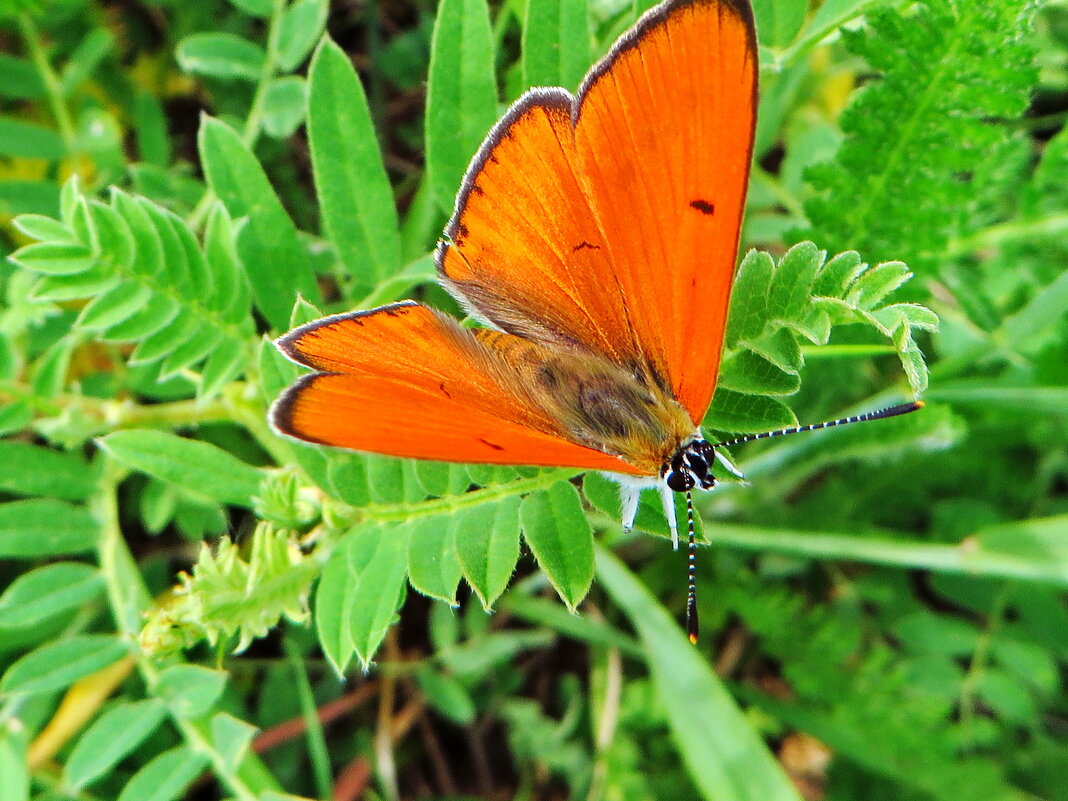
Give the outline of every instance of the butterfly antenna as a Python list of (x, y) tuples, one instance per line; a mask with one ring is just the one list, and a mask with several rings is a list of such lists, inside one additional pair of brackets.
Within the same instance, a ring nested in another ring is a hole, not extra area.
[(813, 424), (787, 428), (774, 431), (748, 435), (716, 444), (714, 448), (725, 448), (757, 440), (828, 428), (843, 425), (898, 416), (916, 411), (924, 407), (924, 401), (915, 401), (849, 417)]
[(696, 645), (698, 641), (699, 625), (696, 601), (696, 550), (694, 517), (691, 491), (687, 489), (686, 494), (688, 536), (688, 588), (687, 611), (687, 631), (690, 642)]

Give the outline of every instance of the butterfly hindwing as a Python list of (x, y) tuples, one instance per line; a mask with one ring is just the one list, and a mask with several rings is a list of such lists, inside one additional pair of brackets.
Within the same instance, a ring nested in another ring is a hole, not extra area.
[(542, 465), (635, 472), (633, 467), (611, 456), (564, 439), (546, 410), (533, 403), (524, 388), (524, 373), (516, 363), (521, 351), (531, 360), (530, 343), (507, 334), (479, 336), (429, 308), (409, 301), (372, 310), (324, 318), (292, 331), (279, 340), (279, 346), (292, 360), (316, 370), (285, 391), (272, 408), (272, 421), (279, 431), (311, 442), (397, 456), (471, 463)]

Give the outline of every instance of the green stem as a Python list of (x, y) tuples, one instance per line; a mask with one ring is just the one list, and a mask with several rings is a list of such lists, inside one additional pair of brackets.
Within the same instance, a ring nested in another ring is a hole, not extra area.
[(303, 656), (293, 642), (288, 637), (283, 640), (283, 646), (294, 673), (298, 700), (305, 723), (309, 754), (318, 798), (327, 799), (332, 796), (332, 779), (329, 750), (327, 746), (321, 722), (319, 718), (313, 692), (306, 669)]
[[(102, 475), (96, 492), (90, 502), (94, 514), (101, 527), (98, 556), (108, 598), (119, 636), (133, 643), (137, 642), (144, 615), (151, 605), (151, 598), (137, 565), (124, 540), (119, 522), (118, 487), (124, 475), (121, 468), (105, 456)], [(249, 755), (236, 766), (214, 746), (209, 733), (209, 725), (203, 721), (184, 718), (172, 710), (173, 722), (191, 748), (209, 758), (218, 777), (240, 801), (256, 801), (261, 789), (279, 789), (255, 755)], [(159, 675), (156, 665), (147, 654), (138, 652), (136, 656), (138, 669), (147, 687), (153, 688)], [(246, 775), (260, 776), (262, 787), (254, 788), (245, 780)]]
[(1017, 221), (991, 226), (964, 238), (954, 240), (949, 243), (946, 256), (956, 257), (982, 250), (994, 248), (1013, 241), (1025, 241), (1044, 236), (1055, 236), (1068, 231), (1068, 214), (1062, 213), (1031, 220)]
[(544, 471), (532, 478), (513, 481), (465, 493), (412, 504), (371, 505), (360, 509), (364, 519), (376, 522), (394, 522), (412, 520), (431, 516), (453, 514), (462, 510), (516, 495), (524, 494), (546, 488), (562, 480), (565, 480), (581, 472), (573, 469), (556, 469)]
[(995, 597), (993, 606), (988, 617), (987, 624), (977, 639), (976, 646), (966, 674), (962, 680), (959, 695), (959, 705), (962, 730), (968, 732), (974, 719), (975, 707), (974, 699), (977, 685), (988, 661), (993, 638), (1002, 623), (1010, 592), (1007, 585), (1002, 587)]
[(892, 345), (824, 345), (822, 346), (802, 346), (801, 350), (806, 361), (812, 359), (837, 358), (852, 358), (885, 355), (897, 355), (898, 349)]
[(1012, 554), (985, 552), (973, 539), (966, 539), (957, 545), (941, 545), (895, 540), (880, 536), (854, 536), (787, 529), (770, 530), (759, 527), (720, 523), (708, 523), (707, 528), (711, 546), (753, 551), (774, 552), (805, 558), (830, 559), (874, 564), (911, 569), (925, 569), (954, 574), (977, 575), (1020, 579), (1068, 586), (1068, 568), (1064, 564), (1023, 558)]
[[(242, 140), (249, 149), (253, 148), (261, 132), (263, 109), (267, 90), (276, 73), (280, 35), (280, 21), (285, 8), (286, 0), (274, 0), (268, 30), (265, 56), (249, 110), (241, 135)], [(208, 188), (186, 219), (188, 226), (195, 231), (199, 230), (217, 197), (212, 189)]]
[(20, 14), (16, 19), (20, 33), (25, 41), (31, 58), (42, 79), (51, 111), (68, 154), (73, 155), (77, 145), (77, 139), (73, 123), (63, 97), (60, 82), (49, 61), (36, 26), (29, 14)]

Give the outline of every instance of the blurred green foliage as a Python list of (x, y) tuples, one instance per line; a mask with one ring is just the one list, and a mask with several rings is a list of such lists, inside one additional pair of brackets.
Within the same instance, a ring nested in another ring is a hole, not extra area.
[(706, 639), (694, 650), (675, 623), (685, 606), (684, 558), (667, 548), (662, 514), (643, 502), (633, 534), (619, 531), (617, 491), (604, 477), (563, 471), (422, 463), (328, 451), (277, 437), (265, 420), (270, 401), (301, 372), (277, 353), (270, 338), (319, 315), (415, 296), (455, 313), (428, 259), (468, 160), (501, 110), (530, 84), (575, 83), (648, 3), (575, 0), (396, 2), (6, 0), (0, 9), (0, 409), (0, 799), (324, 798), (859, 799), (1068, 800), (1068, 700), (1061, 685), (1068, 656), (1068, 189), (1068, 10), (1063, 3), (853, 0), (754, 2), (761, 47), (761, 104), (741, 266), (733, 298), (722, 377), (707, 426), (726, 435), (850, 414), (922, 392), (929, 405), (921, 414), (734, 449), (751, 487), (730, 481), (701, 499), (700, 609)]

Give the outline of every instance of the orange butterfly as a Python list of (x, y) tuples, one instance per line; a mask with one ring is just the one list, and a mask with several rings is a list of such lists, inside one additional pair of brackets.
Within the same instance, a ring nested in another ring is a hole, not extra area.
[[(647, 12), (587, 74), (576, 96), (561, 88), (531, 89), (496, 123), (470, 164), (435, 259), (441, 282), (471, 314), (491, 327), (467, 330), (446, 315), (412, 301), (326, 318), (295, 329), (277, 341), (288, 358), (315, 370), (282, 394), (271, 411), (275, 429), (301, 440), (396, 456), (461, 462), (574, 467), (606, 471), (621, 483), (623, 525), (633, 524), (641, 488), (658, 487), (677, 548), (674, 492), (686, 492), (690, 535), (689, 634), (697, 639), (691, 488), (712, 489), (714, 460), (740, 476), (718, 448), (704, 439), (699, 428), (715, 389), (753, 146), (758, 49), (748, 0), (668, 0)], [(856, 420), (912, 411), (912, 405), (849, 419)], [(772, 433), (776, 434), (838, 424), (846, 420)]]

